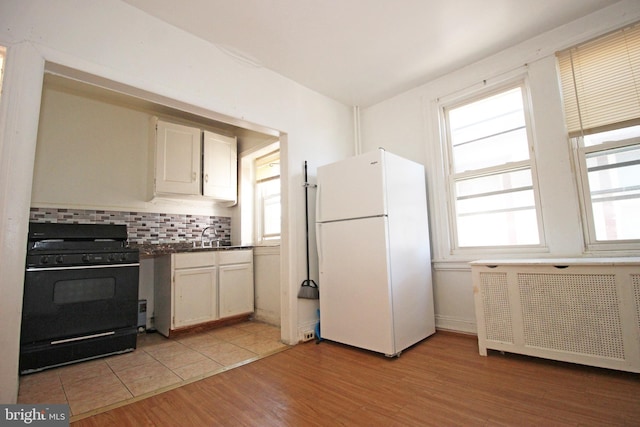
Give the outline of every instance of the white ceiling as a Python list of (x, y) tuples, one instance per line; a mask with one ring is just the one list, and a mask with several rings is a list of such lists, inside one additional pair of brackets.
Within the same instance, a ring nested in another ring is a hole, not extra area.
[(614, 3), (619, 0), (180, 0), (122, 0), (131, 5), (214, 44), (230, 55), (250, 65), (268, 68), (305, 86), (349, 105), (368, 106), (419, 85)]

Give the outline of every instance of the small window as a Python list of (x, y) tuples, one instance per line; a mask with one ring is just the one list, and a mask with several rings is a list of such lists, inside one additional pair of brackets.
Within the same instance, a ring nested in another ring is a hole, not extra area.
[(256, 183), (256, 218), (257, 242), (263, 244), (274, 243), (280, 241), (281, 227), (281, 210), (280, 187), (280, 151), (276, 151), (255, 159)]
[(578, 167), (578, 179), (587, 243), (593, 248), (625, 249), (640, 241), (640, 25), (636, 24), (556, 54), (558, 59), (567, 127)]
[(587, 232), (591, 243), (605, 242), (640, 241), (640, 126), (633, 126), (614, 131), (610, 131), (574, 138), (573, 142), (577, 145), (577, 153), (580, 175), (583, 182), (583, 200), (591, 209), (587, 211), (587, 223), (590, 228)]
[(0, 98), (2, 94), (2, 85), (4, 73), (5, 59), (6, 51), (5, 47), (1, 46), (0, 47)]
[(447, 137), (447, 146), (449, 155), (448, 180), (451, 196), (452, 227), (453, 239), (456, 248), (483, 247), (506, 247), (540, 245), (540, 219), (532, 161), (529, 155), (532, 151), (526, 97), (524, 84), (518, 84), (477, 98), (443, 108)]

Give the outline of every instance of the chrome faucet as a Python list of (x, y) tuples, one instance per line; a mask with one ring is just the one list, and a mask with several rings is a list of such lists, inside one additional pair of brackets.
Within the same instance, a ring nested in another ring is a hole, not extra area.
[[(217, 232), (214, 226), (207, 226), (202, 231), (200, 240), (201, 242), (201, 247), (212, 247), (211, 239), (209, 239), (209, 245), (207, 246), (204, 241), (205, 232), (211, 228), (213, 229), (213, 231), (215, 238), (216, 243), (216, 247), (220, 247), (220, 236), (218, 236)], [(194, 243), (194, 248), (195, 246), (195, 241)]]

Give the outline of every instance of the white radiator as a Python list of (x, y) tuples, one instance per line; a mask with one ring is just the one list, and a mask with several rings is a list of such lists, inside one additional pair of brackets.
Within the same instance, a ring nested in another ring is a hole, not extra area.
[(480, 355), (487, 356), (487, 349), (510, 352), (588, 365), (640, 373), (640, 258), (607, 258), (597, 259), (482, 260), (471, 263)]

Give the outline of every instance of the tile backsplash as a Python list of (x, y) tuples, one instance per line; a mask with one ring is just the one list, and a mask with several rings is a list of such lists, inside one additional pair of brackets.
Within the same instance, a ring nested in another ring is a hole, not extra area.
[(172, 214), (160, 213), (73, 209), (39, 208), (32, 207), (30, 211), (30, 222), (72, 223), (89, 223), (126, 224), (128, 232), (129, 243), (146, 244), (176, 243), (187, 242), (199, 239), (203, 229), (208, 226), (215, 227), (216, 232), (221, 238), (221, 243), (230, 244), (231, 238), (231, 217), (182, 214)]

